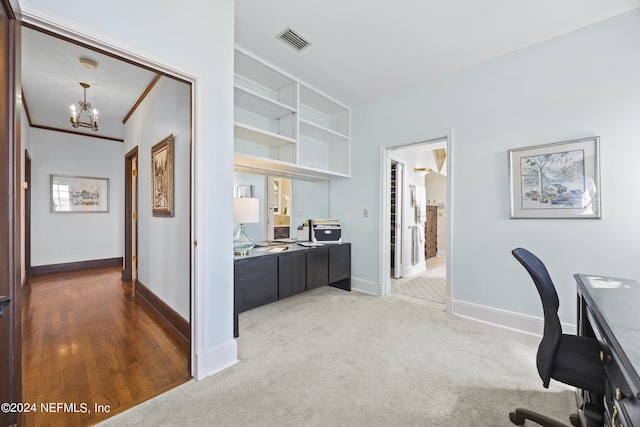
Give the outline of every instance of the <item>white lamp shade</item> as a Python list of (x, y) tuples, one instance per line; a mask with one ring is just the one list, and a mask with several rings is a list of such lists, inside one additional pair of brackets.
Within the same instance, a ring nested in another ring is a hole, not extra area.
[(238, 224), (257, 223), (260, 221), (259, 198), (234, 198), (233, 201), (234, 223)]

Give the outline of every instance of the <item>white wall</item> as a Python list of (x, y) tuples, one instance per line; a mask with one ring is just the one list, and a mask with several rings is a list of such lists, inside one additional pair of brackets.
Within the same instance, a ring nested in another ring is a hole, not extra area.
[[(267, 177), (262, 175), (244, 173), (234, 172), (234, 187), (235, 191), (234, 198), (237, 194), (237, 190), (238, 186), (247, 185), (252, 185), (252, 197), (260, 199), (260, 223), (245, 224), (245, 230), (249, 236), (255, 241), (260, 241), (267, 240), (266, 223), (265, 214), (266, 216), (266, 207), (265, 209), (266, 197), (265, 193), (266, 187), (266, 181)], [(234, 224), (233, 234), (237, 233), (239, 226), (238, 224)]]
[[(292, 187), (291, 202), (291, 215), (292, 237), (296, 237), (296, 229), (298, 225), (302, 225), (306, 219), (321, 218), (328, 218), (329, 214), (329, 189), (330, 183), (325, 181), (312, 182), (292, 179), (291, 182)], [(248, 235), (253, 239), (257, 241), (267, 239), (267, 235), (265, 221), (265, 205), (266, 198), (265, 194), (267, 177), (262, 175), (234, 172), (234, 189), (241, 185), (253, 185), (253, 197), (260, 198), (260, 216), (261, 222), (256, 224), (246, 224), (245, 227)], [(234, 233), (237, 232), (238, 226), (234, 226)]]
[[(123, 143), (33, 128), (29, 130), (30, 152), (32, 161), (31, 250), (31, 264), (35, 266), (113, 258), (123, 256), (123, 155)], [(110, 179), (109, 213), (50, 213), (50, 174), (106, 178)]]
[[(450, 175), (453, 182), (452, 224), (454, 237), (448, 246), (452, 256), (450, 280), (454, 301), (538, 317), (542, 314), (538, 296), (529, 278), (509, 252), (518, 245), (530, 248), (545, 261), (556, 284), (561, 302), (560, 315), (564, 322), (575, 323), (575, 284), (572, 274), (578, 272), (634, 278), (640, 277), (640, 198), (635, 194), (637, 161), (640, 155), (640, 56), (637, 49), (640, 36), (640, 9), (498, 58), (443, 78), (376, 100), (353, 110), (352, 133), (352, 179), (331, 183), (331, 214), (346, 222), (345, 235), (353, 245), (353, 276), (360, 280), (379, 282), (378, 249), (380, 242), (380, 147), (420, 141), (445, 135), (453, 129)], [(594, 136), (601, 136), (601, 155), (603, 220), (509, 220), (509, 184), (508, 149)], [(369, 208), (369, 218), (361, 218), (362, 208)]]
[[(125, 125), (125, 153), (138, 146), (138, 280), (182, 316), (186, 320), (190, 320), (190, 158), (191, 140), (190, 117), (190, 85), (167, 77), (161, 77)], [(173, 134), (174, 142), (174, 217), (156, 217), (152, 216), (151, 195), (151, 147)], [(124, 154), (120, 160), (124, 165)]]
[(297, 226), (302, 225), (305, 220), (310, 219), (325, 219), (330, 217), (329, 195), (330, 195), (331, 182), (323, 181), (316, 181), (318, 182), (299, 180), (292, 180), (292, 187), (291, 220), (294, 234)]
[(196, 83), (193, 105), (195, 142), (194, 150), (195, 166), (194, 189), (196, 200), (196, 209), (193, 228), (193, 239), (199, 242), (194, 252), (195, 278), (194, 309), (197, 317), (194, 332), (194, 370), (197, 377), (201, 378), (237, 362), (236, 342), (233, 338), (233, 266), (232, 229), (233, 159), (233, 88), (234, 0), (218, 0), (214, 2), (203, 2), (199, 0), (184, 0), (177, 6), (171, 2), (114, 0), (108, 2), (92, 3), (90, 7), (79, 7), (76, 0), (21, 0), (23, 19), (36, 21), (64, 29), (101, 44), (187, 76)]

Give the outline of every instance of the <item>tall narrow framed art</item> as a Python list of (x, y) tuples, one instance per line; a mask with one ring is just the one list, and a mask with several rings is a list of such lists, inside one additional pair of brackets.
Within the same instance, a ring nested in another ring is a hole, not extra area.
[(152, 215), (170, 217), (174, 216), (174, 139), (172, 134), (166, 138), (153, 146), (151, 151), (152, 193)]

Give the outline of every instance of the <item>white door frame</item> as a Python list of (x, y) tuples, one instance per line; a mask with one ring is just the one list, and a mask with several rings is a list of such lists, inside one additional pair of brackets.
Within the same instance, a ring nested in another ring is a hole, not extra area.
[(453, 181), (453, 129), (437, 137), (400, 145), (387, 147), (381, 147), (380, 163), (381, 177), (380, 189), (382, 188), (380, 202), (380, 228), (381, 234), (379, 250), (379, 278), (380, 282), (379, 295), (385, 296), (389, 294), (391, 289), (390, 272), (390, 198), (391, 160), (394, 151), (408, 148), (433, 144), (442, 144), (442, 140), (446, 140), (447, 156), (447, 186), (446, 211), (447, 225), (446, 232), (447, 240), (446, 263), (446, 289), (445, 310), (451, 313), (452, 305), (452, 285), (454, 281), (452, 263), (454, 250), (453, 243), (453, 192), (454, 188)]
[(80, 31), (71, 29), (75, 26), (66, 22), (62, 25), (59, 21), (59, 16), (49, 15), (45, 9), (37, 9), (37, 14), (23, 14), (22, 21), (33, 25), (37, 28), (50, 31), (54, 35), (59, 35), (75, 41), (89, 45), (101, 50), (131, 61), (135, 64), (147, 66), (155, 70), (188, 83), (191, 87), (191, 150), (190, 159), (192, 179), (191, 192), (191, 230), (190, 241), (195, 243), (191, 245), (190, 288), (191, 311), (190, 315), (191, 333), (191, 340), (189, 360), (190, 372), (192, 377), (199, 380), (211, 374), (210, 369), (206, 364), (205, 357), (197, 358), (198, 354), (204, 354), (206, 340), (204, 323), (206, 311), (204, 281), (199, 281), (200, 273), (198, 263), (197, 240), (199, 220), (197, 195), (200, 190), (198, 184), (198, 178), (200, 172), (197, 166), (199, 139), (201, 132), (201, 125), (198, 119), (199, 114), (198, 95), (200, 90), (197, 74), (187, 71), (183, 67), (151, 53), (141, 53), (122, 45), (121, 40), (113, 40), (109, 35), (98, 33), (87, 27)]

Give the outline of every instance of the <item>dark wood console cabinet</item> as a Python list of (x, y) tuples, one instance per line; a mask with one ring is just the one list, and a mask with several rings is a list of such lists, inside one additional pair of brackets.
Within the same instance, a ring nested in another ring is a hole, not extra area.
[(305, 274), (306, 270), (305, 266), (306, 260), (305, 252), (292, 252), (278, 256), (278, 299), (286, 298), (305, 291)]
[(351, 245), (347, 243), (310, 248), (293, 245), (290, 251), (252, 255), (243, 258), (239, 257), (234, 260), (234, 337), (238, 337), (238, 314), (242, 312), (322, 286), (327, 285), (350, 291), (351, 287), (350, 279), (351, 273)]
[(318, 247), (308, 251), (306, 255), (306, 290), (310, 290), (322, 286), (329, 284), (329, 248), (325, 247)]
[(331, 286), (350, 291), (351, 287), (350, 279), (351, 275), (351, 257), (350, 244), (344, 244), (346, 245), (332, 246), (329, 247), (329, 282)]
[(264, 258), (256, 258), (251, 260), (236, 262), (234, 266), (235, 298), (235, 304), (238, 312), (245, 311), (278, 300), (278, 257), (266, 257)]

